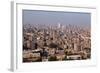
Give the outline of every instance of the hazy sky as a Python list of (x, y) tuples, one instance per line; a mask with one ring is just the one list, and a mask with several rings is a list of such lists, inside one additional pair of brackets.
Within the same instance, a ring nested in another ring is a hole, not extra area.
[(55, 24), (60, 23), (65, 25), (66, 24), (77, 25), (90, 26), (91, 22), (91, 14), (90, 13), (86, 13), (72, 12), (63, 12), (49, 11), (42, 11), (28, 10), (23, 10), (23, 24), (34, 24), (32, 25), (37, 24), (50, 24), (57, 25)]

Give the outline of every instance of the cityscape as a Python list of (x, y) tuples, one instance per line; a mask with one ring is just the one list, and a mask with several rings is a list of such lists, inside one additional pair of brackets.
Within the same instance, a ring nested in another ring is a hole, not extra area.
[[(68, 22), (68, 23), (61, 22), (60, 20), (54, 23), (50, 23), (46, 24), (48, 23), (39, 23), (39, 20), (36, 24), (35, 21), (32, 21), (30, 24), (25, 18), (25, 16), (23, 13), (23, 53), (22, 54), (23, 62), (38, 62), (55, 61), (62, 61), (79, 60), (84, 60), (91, 59), (91, 30), (90, 25), (87, 25), (83, 26), (79, 24), (77, 25), (73, 25)], [(78, 16), (77, 17), (74, 21), (73, 19), (72, 22), (75, 21), (75, 20), (80, 22), (82, 20), (77, 20)], [(42, 18), (40, 21), (41, 22), (41, 20), (44, 22), (46, 22), (45, 19), (46, 18)], [(51, 21), (53, 16), (49, 17), (48, 15), (48, 21), (51, 17)], [(28, 19), (33, 17), (31, 17), (30, 15), (29, 17), (27, 17)], [(55, 14), (57, 12), (51, 12)], [(60, 12), (60, 14), (63, 14), (63, 12)], [(45, 15), (46, 13), (42, 11)], [(53, 19), (55, 22), (56, 20), (55, 18), (55, 20)], [(26, 21), (29, 23), (24, 22), (25, 21)], [(89, 23), (87, 24), (90, 24), (90, 20)], [(43, 19), (45, 20), (43, 21), (42, 19)], [(34, 15), (34, 10), (33, 13)], [(35, 17), (32, 18), (34, 18), (35, 20)], [(39, 16), (41, 16), (40, 14)], [(67, 15), (67, 12), (66, 13)], [(66, 18), (67, 20), (67, 17)]]

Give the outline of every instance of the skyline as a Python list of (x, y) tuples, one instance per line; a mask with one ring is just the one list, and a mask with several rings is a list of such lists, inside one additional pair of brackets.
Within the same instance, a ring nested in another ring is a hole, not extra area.
[(72, 12), (66, 12), (62, 11), (64, 12), (60, 11), (42, 11), (38, 10), (40, 11), (36, 10), (23, 10), (23, 14), (22, 12), (23, 18), (23, 22), (24, 26), (26, 24), (46, 24), (44, 25), (50, 24), (55, 25), (59, 23), (63, 25), (68, 25), (66, 24), (75, 25), (81, 25), (86, 27), (90, 27), (91, 25), (91, 14), (90, 13), (86, 13)]

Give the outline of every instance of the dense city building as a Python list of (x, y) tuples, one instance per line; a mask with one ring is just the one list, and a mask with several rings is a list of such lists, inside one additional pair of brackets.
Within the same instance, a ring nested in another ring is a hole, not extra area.
[(52, 25), (48, 24), (50, 25), (43, 24), (45, 25), (38, 24), (30, 25), (32, 24), (27, 24), (23, 26), (23, 62), (33, 62), (50, 61), (55, 61), (72, 60), (83, 60), (90, 59), (91, 57), (91, 37), (90, 28), (86, 28), (83, 26), (69, 25), (71, 24), (67, 25), (64, 25), (59, 23), (55, 25)]

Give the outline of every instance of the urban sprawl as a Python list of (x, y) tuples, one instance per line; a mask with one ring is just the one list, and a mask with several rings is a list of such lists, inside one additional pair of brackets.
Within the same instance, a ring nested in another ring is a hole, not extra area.
[(23, 25), (23, 62), (34, 62), (55, 61), (59, 61), (76, 60), (86, 60), (91, 58), (91, 37), (90, 28), (86, 28), (82, 26), (74, 25), (63, 25), (60, 23), (55, 24), (57, 25), (53, 25), (47, 24), (49, 25), (35, 24), (37, 25), (29, 24)]

